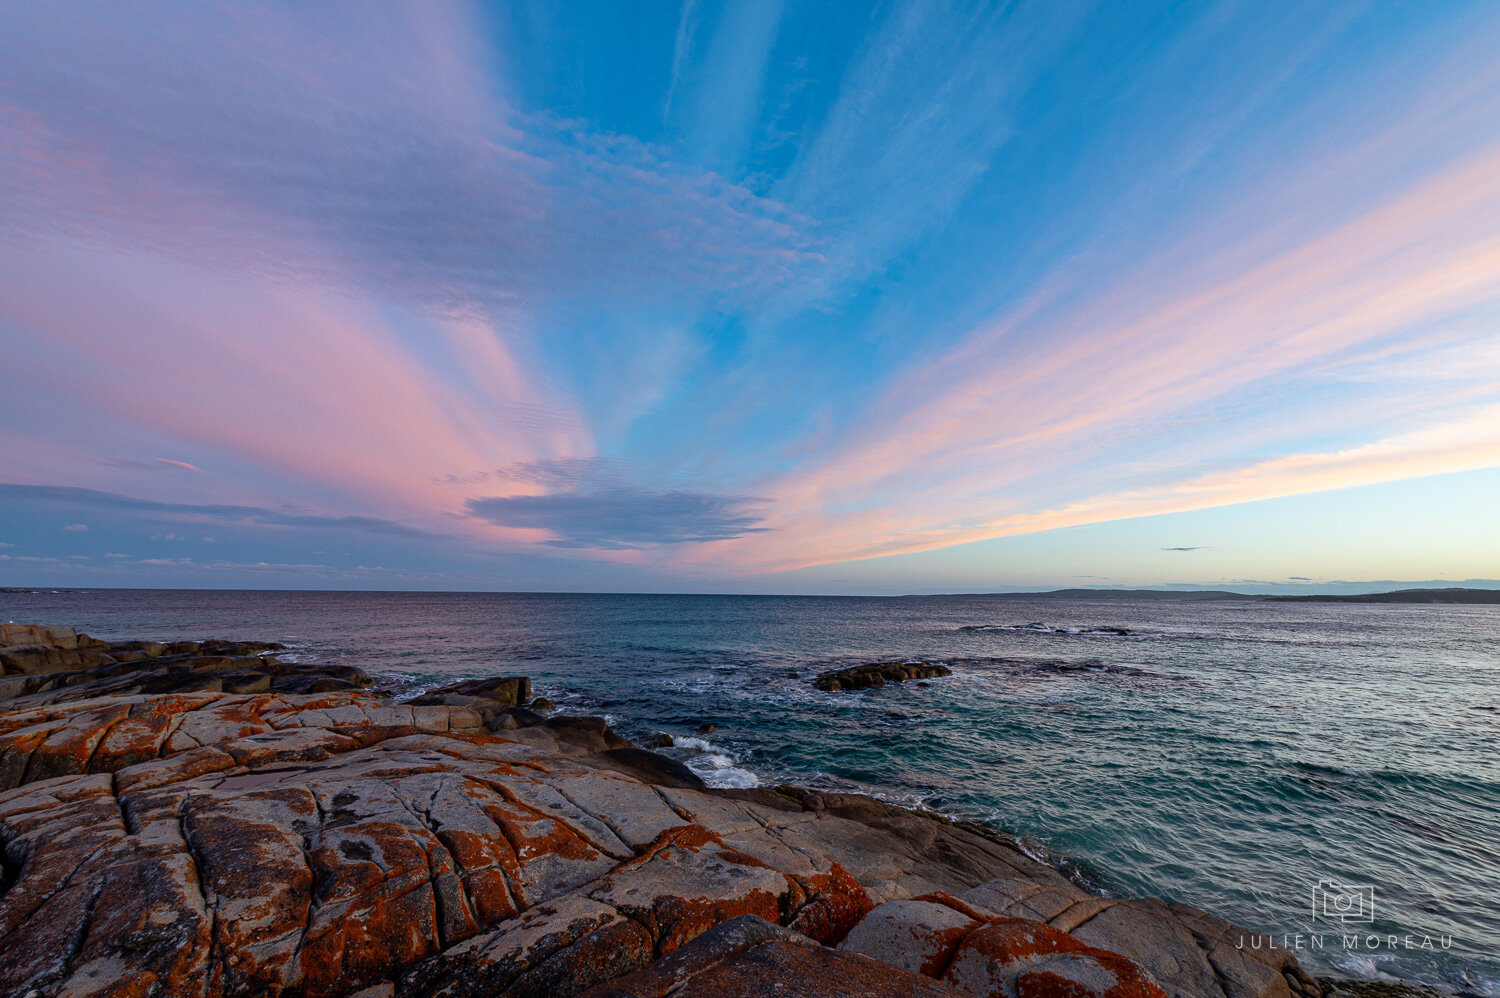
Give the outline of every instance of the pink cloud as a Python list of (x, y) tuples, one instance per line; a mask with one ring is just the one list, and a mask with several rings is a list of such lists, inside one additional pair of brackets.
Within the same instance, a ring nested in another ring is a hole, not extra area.
[(365, 10), (152, 8), (69, 19), (41, 9), (8, 11), (7, 33), (26, 42), (6, 48), (7, 73), (0, 81), (0, 153), (21, 167), (0, 175), (0, 194), (12, 232), (116, 239), (122, 251), (166, 250), (224, 270), (252, 270), (301, 284), (321, 282), (427, 308), (511, 315), (558, 297), (667, 299), (734, 287), (751, 296), (795, 280), (818, 253), (803, 231), (806, 220), (711, 173), (680, 167), (658, 151), (626, 137), (592, 134), (578, 123), (522, 113), (500, 95), (479, 41), (486, 28), (467, 4), (411, 4), (385, 8), (373, 18)]
[[(102, 484), (148, 498), (177, 499), (182, 486), (137, 476), (127, 457), (173, 449), (215, 469), (185, 498), (364, 513), (507, 544), (543, 543), (547, 530), (507, 528), (465, 515), (472, 482), (502, 466), (595, 456), (594, 433), (580, 403), (546, 367), (530, 315), (567, 297), (595, 297), (610, 306), (725, 293), (761, 294), (795, 276), (815, 254), (798, 219), (781, 206), (709, 173), (684, 169), (630, 138), (594, 135), (577, 123), (521, 114), (497, 92), (482, 27), (466, 4), (413, 4), (352, 16), (314, 7), (292, 13), (187, 7), (70, 18), (39, 9), (7, 11), (6, 71), (0, 79), (0, 155), (17, 167), (0, 174), (6, 225), (0, 232), (0, 322), (28, 364), (29, 384), (9, 402), (22, 416), (0, 436), (27, 442), (0, 455), (0, 469), (12, 482)], [(186, 460), (139, 457), (143, 461), (201, 471)]]
[[(64, 398), (81, 377), (96, 386), (86, 404), (108, 423), (139, 429), (157, 439), (223, 454), (240, 467), (260, 468), (323, 493), (323, 502), (433, 523), (446, 511), (461, 508), (461, 494), (441, 479), (537, 458), (587, 453), (590, 444), (576, 417), (536, 393), (504, 348), (497, 330), (483, 334), (470, 319), (425, 318), (430, 335), (468, 342), (460, 351), (484, 387), (476, 392), (460, 390), (422, 366), (377, 309), (329, 294), (236, 276), (224, 279), (163, 258), (127, 260), (65, 246), (40, 254), (34, 245), (26, 254), (6, 254), (8, 318), (45, 338), (48, 359), (36, 366), (39, 394)], [(239, 493), (272, 502), (241, 471)], [(513, 409), (527, 409), (529, 420), (514, 419)]]

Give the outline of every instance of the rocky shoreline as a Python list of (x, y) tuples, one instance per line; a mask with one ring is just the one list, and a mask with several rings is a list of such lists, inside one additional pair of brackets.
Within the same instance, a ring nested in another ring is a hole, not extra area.
[(440, 996), (965, 996), (985, 998), (1334, 998), (1334, 983), (1313, 980), (1284, 949), (1254, 948), (1255, 934), (1186, 904), (1096, 897), (984, 830), (852, 795), (792, 789), (711, 790), (682, 764), (624, 740), (601, 719), (548, 714), (519, 675), (454, 684), (398, 703), (356, 668), (284, 663), (274, 642), (100, 642), (66, 628), (0, 627), (0, 997), (256, 995), (433, 998)]

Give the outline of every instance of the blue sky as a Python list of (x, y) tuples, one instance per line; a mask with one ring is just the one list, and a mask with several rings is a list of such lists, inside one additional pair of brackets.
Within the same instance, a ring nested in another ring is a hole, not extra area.
[(1500, 63), (1500, 10), (1491, 4), (686, 3), (19, 5), (0, 10), (0, 340), (10, 378), (0, 401), (0, 584), (805, 592), (907, 592), (1086, 584), (1288, 586), (1500, 577)]

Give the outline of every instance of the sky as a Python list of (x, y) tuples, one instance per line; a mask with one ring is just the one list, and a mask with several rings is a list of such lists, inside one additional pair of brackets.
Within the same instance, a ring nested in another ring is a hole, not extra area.
[(0, 3), (0, 585), (274, 588), (907, 593), (1095, 585), (1299, 589), (1500, 579), (1500, 35), (1500, 6), (1489, 2), (847, 3), (765, 0), (102, 4)]

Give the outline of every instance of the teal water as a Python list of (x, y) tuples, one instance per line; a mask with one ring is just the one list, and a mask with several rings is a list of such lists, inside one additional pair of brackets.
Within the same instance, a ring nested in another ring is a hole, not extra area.
[[(71, 624), (104, 637), (259, 637), (290, 641), (307, 657), (342, 660), (418, 687), (465, 677), (524, 671), (565, 708), (605, 713), (628, 735), (689, 734), (706, 722), (717, 730), (673, 750), (713, 783), (791, 782), (867, 792), (995, 823), (1097, 891), (1186, 901), (1303, 947), (1301, 961), (1318, 971), (1412, 979), (1479, 994), (1500, 996), (1500, 607), (996, 600), (983, 597), (882, 598), (85, 591), (0, 595), (0, 620)], [(953, 677), (856, 693), (820, 694), (806, 680), (826, 668), (894, 657), (947, 662)], [(1313, 917), (1313, 890), (1324, 880), (1374, 893), (1373, 921), (1346, 924)], [(1036, 622), (1084, 632), (963, 628)], [(1130, 635), (1089, 634), (1097, 628), (1126, 628)]]

